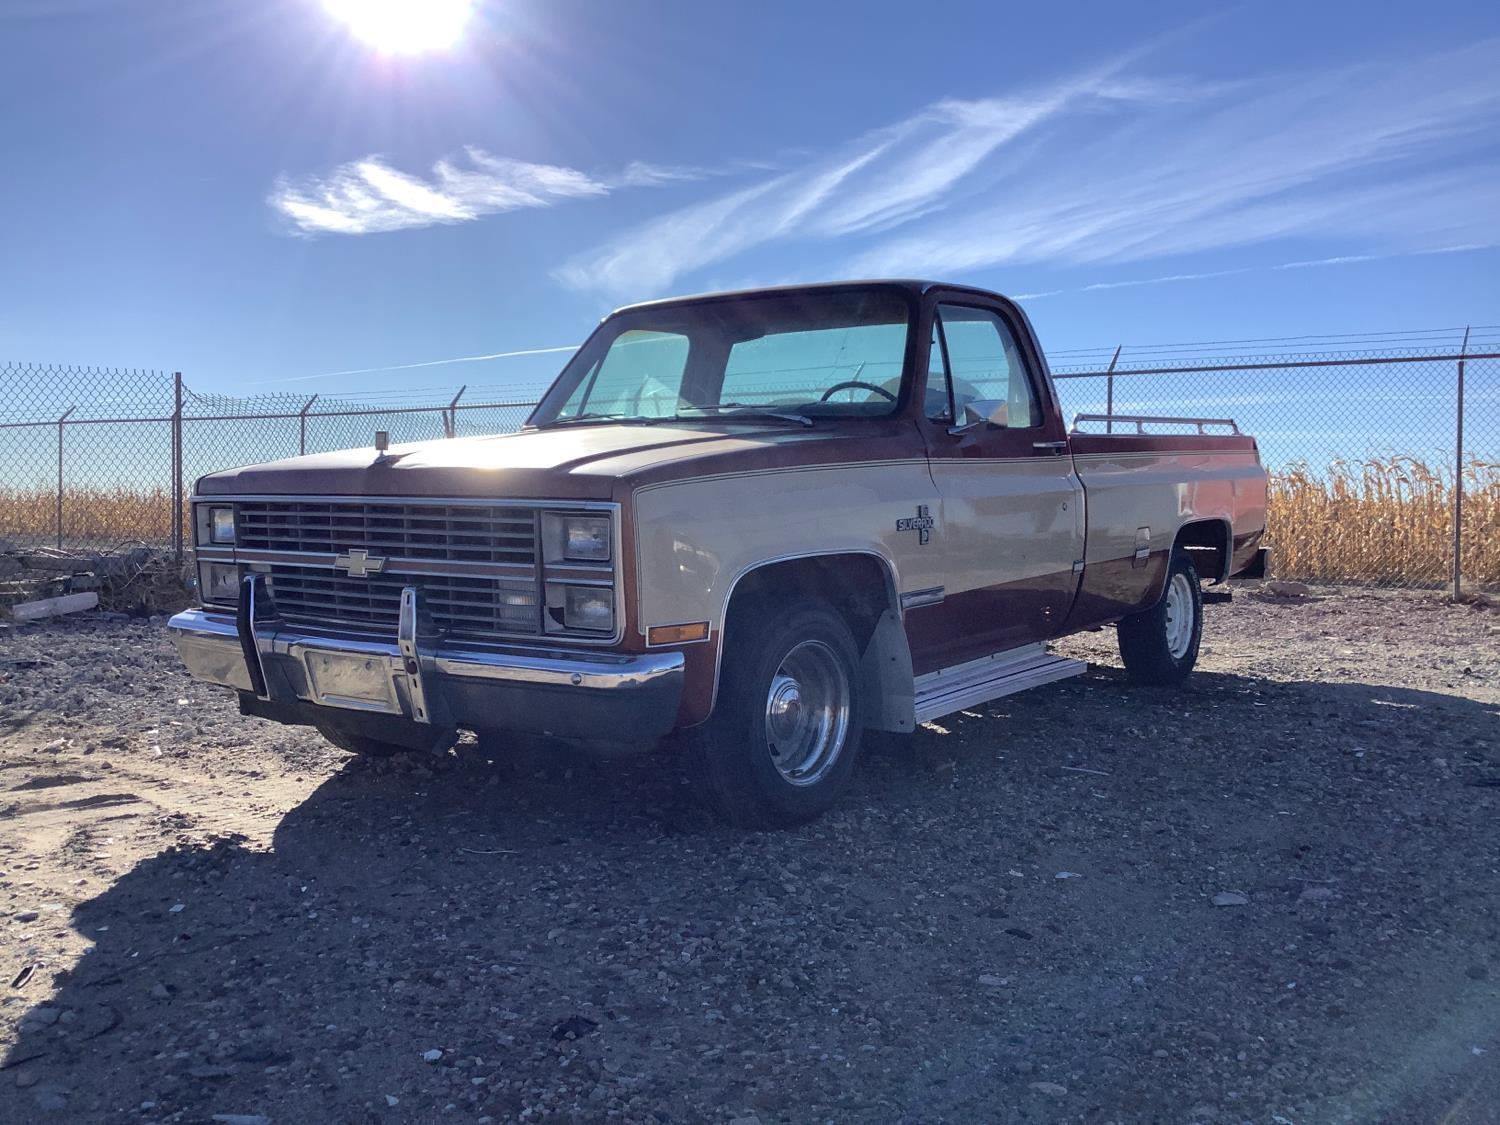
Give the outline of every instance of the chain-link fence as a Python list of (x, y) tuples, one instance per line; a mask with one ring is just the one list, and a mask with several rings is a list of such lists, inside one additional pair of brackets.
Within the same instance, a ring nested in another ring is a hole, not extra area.
[(1288, 352), (1286, 340), (1170, 345), (1054, 354), (1053, 373), (1068, 413), (1184, 415), (1230, 418), (1256, 438), (1272, 483), (1267, 535), (1277, 576), (1393, 587), (1500, 589), (1500, 329), (1489, 327), (1375, 337), (1308, 337), (1306, 350)]
[(466, 396), (450, 391), (433, 394), (335, 397), (277, 394), (242, 396), (196, 393), (179, 374), (154, 371), (0, 364), (0, 538), (22, 545), (105, 550), (130, 542), (184, 550), (184, 499), (197, 477), (226, 467), (266, 462), (303, 454), (372, 445), (376, 430), (388, 431), (393, 443), (517, 430), (535, 404), (505, 395)]
[[(1210, 343), (1054, 353), (1050, 358), (1067, 414), (1230, 416), (1256, 437), (1273, 482), (1268, 536), (1278, 577), (1434, 589), (1454, 587), (1500, 589), (1500, 328), (1450, 332)], [(183, 550), (183, 495), (198, 476), (221, 468), (316, 452), (371, 445), (375, 430), (389, 431), (393, 442), (514, 431), (534, 405), (502, 389), (325, 396), (202, 394), (166, 372), (3, 364), (0, 368), (0, 538), (24, 544), (101, 549), (136, 541)]]

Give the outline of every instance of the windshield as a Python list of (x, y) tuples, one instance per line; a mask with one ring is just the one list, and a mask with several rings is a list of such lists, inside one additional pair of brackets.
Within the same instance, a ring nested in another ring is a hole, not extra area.
[(910, 309), (904, 296), (892, 290), (834, 290), (760, 296), (633, 310), (608, 320), (566, 367), (530, 420), (536, 426), (592, 421), (655, 421), (778, 417), (806, 424), (816, 417), (889, 415), (896, 407), (904, 364)]

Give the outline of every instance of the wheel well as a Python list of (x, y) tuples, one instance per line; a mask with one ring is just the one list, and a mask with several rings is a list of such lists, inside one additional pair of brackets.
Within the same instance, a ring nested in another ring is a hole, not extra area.
[(1216, 583), (1226, 578), (1230, 555), (1230, 535), (1228, 522), (1219, 518), (1185, 524), (1178, 532), (1174, 546), (1188, 549), (1200, 576), (1210, 578)]
[[(901, 621), (894, 576), (881, 557), (853, 552), (789, 560), (769, 564), (746, 573), (734, 586), (726, 613), (722, 645), (732, 643), (737, 622), (756, 608), (803, 595), (823, 599), (843, 616), (861, 653), (861, 676), (864, 686), (864, 706), (860, 721), (874, 729), (909, 732), (915, 728), (912, 660)], [(719, 685), (715, 679), (715, 702)]]
[(891, 576), (883, 561), (872, 555), (850, 553), (788, 560), (759, 567), (745, 574), (734, 587), (726, 615), (726, 623), (747, 607), (772, 597), (782, 601), (794, 596), (813, 596), (829, 602), (845, 619), (861, 652), (867, 647), (882, 613), (895, 607)]

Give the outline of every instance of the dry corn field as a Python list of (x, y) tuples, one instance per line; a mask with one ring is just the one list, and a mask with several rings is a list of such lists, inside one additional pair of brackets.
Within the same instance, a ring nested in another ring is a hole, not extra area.
[[(1274, 571), (1279, 577), (1392, 586), (1438, 587), (1451, 578), (1453, 486), (1451, 470), (1438, 470), (1412, 457), (1335, 462), (1320, 474), (1301, 466), (1272, 474), (1267, 537), (1274, 549)], [(79, 488), (64, 491), (63, 524), (65, 543), (137, 540), (164, 542), (170, 537), (170, 494), (165, 489)], [(1464, 577), (1470, 584), (1500, 589), (1500, 465), (1471, 460), (1465, 471)], [(55, 538), (56, 491), (41, 486), (25, 490), (0, 489), (0, 538), (49, 543)]]
[[(1300, 466), (1271, 475), (1267, 538), (1273, 549), (1273, 565), (1276, 575), (1310, 580), (1339, 581), (1398, 586), (1439, 586), (1451, 579), (1454, 489), (1452, 471), (1442, 472), (1413, 457), (1336, 462), (1320, 475)], [(1466, 582), (1488, 588), (1500, 587), (1500, 466), (1475, 460), (1468, 463), (1464, 475), (1463, 571)]]
[[(96, 545), (103, 541), (141, 540), (150, 543), (165, 542), (171, 538), (171, 494), (167, 489), (117, 488), (65, 488), (63, 495), (62, 521), (64, 545), (80, 543)], [(56, 542), (57, 496), (56, 489), (40, 486), (27, 489), (0, 488), (0, 538), (45, 544)]]

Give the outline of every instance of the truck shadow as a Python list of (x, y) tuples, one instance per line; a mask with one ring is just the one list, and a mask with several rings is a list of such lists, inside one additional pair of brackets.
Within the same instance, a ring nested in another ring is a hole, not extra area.
[[(12, 993), (31, 1002), (0, 1071), (0, 1120), (151, 1120), (245, 1113), (283, 1121), (424, 1121), (456, 1108), (503, 1121), (526, 1111), (680, 1121), (733, 1112), (932, 1120), (1035, 1099), (1033, 1058), (1072, 1068), (1074, 1090), (1128, 1118), (1182, 1113), (1199, 1079), (1159, 1066), (1160, 1036), (1120, 1034), (1105, 1066), (1064, 1005), (1139, 1021), (1134, 975), (1162, 981), (1145, 1021), (1170, 1027), (1184, 1066), (1203, 1043), (1283, 1045), (1313, 1071), (1348, 1076), (1308, 1118), (1435, 1119), (1466, 1086), (1495, 1094), (1497, 994), (1488, 893), (1465, 881), (1500, 860), (1493, 824), (1500, 756), (1498, 709), (1457, 696), (1360, 684), (1280, 683), (1206, 672), (1183, 694), (1130, 688), (1102, 669), (1103, 683), (1074, 682), (953, 717), (900, 747), (874, 746), (851, 799), (826, 820), (795, 832), (749, 835), (717, 829), (699, 811), (669, 761), (555, 764), (522, 777), (473, 753), (434, 768), (349, 763), (282, 819), (269, 850), (233, 835), (192, 839), (144, 861), (74, 912), (70, 924), (94, 945), (73, 970)], [(1229, 886), (1268, 908), (1236, 915), (1206, 907), (1206, 893)], [(972, 981), (1014, 973), (1006, 1024)], [(1315, 1006), (1289, 998), (1282, 977), (1331, 975)], [(1383, 988), (1344, 987), (1337, 964), (1365, 966)], [(1276, 972), (1290, 942), (1329, 956)], [(839, 1066), (784, 1061), (814, 1047), (842, 1056)], [(1267, 1107), (1251, 1080), (1237, 1106), (1248, 1117)], [(1060, 896), (1055, 870), (1084, 874)], [(930, 1068), (940, 1057), (953, 1073), (935, 1086)], [(1313, 1105), (1287, 1094), (1275, 1110)]]

